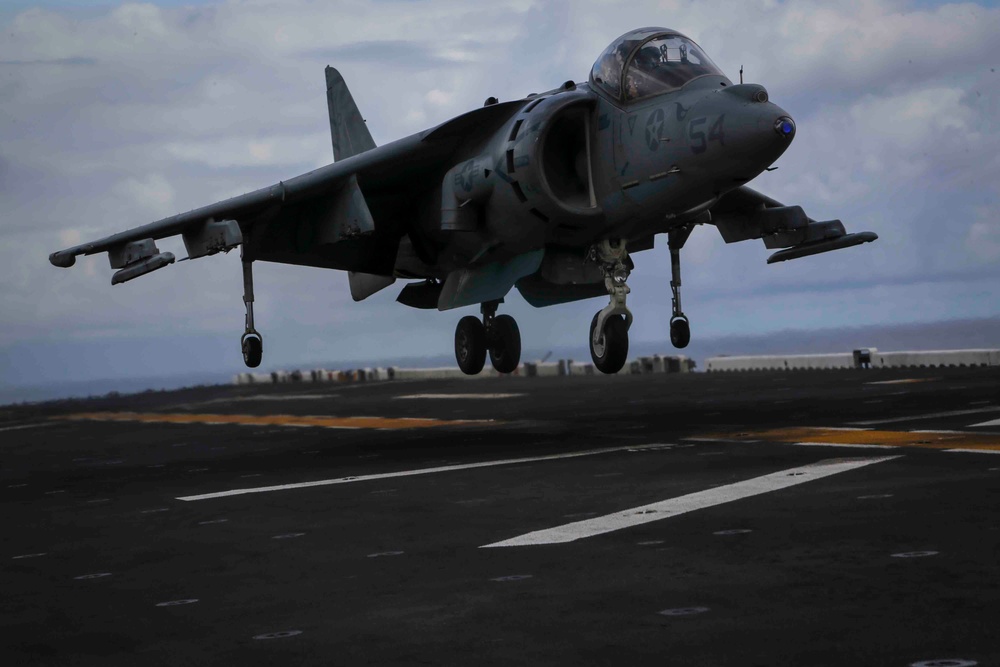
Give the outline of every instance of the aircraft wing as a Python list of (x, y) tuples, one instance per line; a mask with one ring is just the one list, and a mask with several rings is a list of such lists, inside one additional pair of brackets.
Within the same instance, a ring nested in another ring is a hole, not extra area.
[[(248, 223), (270, 209), (280, 207), (282, 203), (300, 197), (308, 196), (309, 192), (331, 187), (338, 181), (338, 174), (317, 170), (301, 177), (206, 206), (63, 250), (51, 254), (49, 258), (53, 265), (64, 268), (74, 266), (77, 256), (116, 251), (131, 243), (164, 238), (179, 235), (192, 238), (205, 227), (215, 221), (244, 220)], [(242, 242), (242, 236), (231, 235), (228, 240), (235, 246)], [(223, 246), (216, 250), (230, 249)]]
[(182, 235), (190, 259), (205, 256), (243, 245), (246, 258), (391, 275), (399, 240), (412, 220), (413, 199), (439, 183), (456, 148), (464, 142), (477, 140), (503, 122), (524, 101), (512, 101), (471, 111), (428, 131), (352, 155), (343, 155), (340, 161), (274, 185), (50, 254), (49, 261), (57, 267), (73, 267), (77, 256), (108, 252), (112, 268), (121, 269), (112, 284), (132, 279), (173, 262), (173, 254), (159, 252), (154, 241), (168, 237)]
[(848, 234), (840, 220), (818, 222), (808, 217), (800, 206), (787, 206), (746, 186), (742, 186), (726, 194), (711, 208), (712, 220), (727, 243), (761, 238), (768, 249), (780, 249), (768, 258), (768, 264), (854, 246), (875, 240), (879, 237), (871, 231)]

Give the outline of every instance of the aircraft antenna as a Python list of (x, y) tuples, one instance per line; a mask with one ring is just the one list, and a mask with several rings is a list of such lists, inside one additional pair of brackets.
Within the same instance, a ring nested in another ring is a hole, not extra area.
[(740, 77), (740, 84), (743, 84), (743, 66), (742, 63), (739, 71)]

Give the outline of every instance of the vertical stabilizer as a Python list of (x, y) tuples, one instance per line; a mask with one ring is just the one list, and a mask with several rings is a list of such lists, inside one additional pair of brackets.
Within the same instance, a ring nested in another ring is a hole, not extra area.
[(325, 71), (327, 86), (327, 94), (333, 151), (335, 162), (374, 148), (375, 144), (341, 74), (334, 68), (327, 66)]

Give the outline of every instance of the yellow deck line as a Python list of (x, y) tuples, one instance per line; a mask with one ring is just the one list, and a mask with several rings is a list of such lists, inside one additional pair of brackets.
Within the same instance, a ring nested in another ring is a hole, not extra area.
[(739, 441), (761, 441), (795, 443), (804, 442), (820, 444), (824, 443), (848, 445), (876, 445), (894, 447), (917, 447), (935, 449), (951, 449), (955, 448), (1000, 451), (1000, 436), (985, 434), (957, 432), (924, 432), (831, 429), (825, 428), (795, 427), (746, 432), (708, 434), (702, 437)]
[(51, 419), (74, 421), (88, 420), (94, 421), (193, 424), (222, 424), (268, 426), (311, 427), (345, 429), (405, 429), (463, 425), (479, 423), (497, 424), (495, 420), (444, 420), (425, 418), (351, 417), (279, 415), (202, 414), (174, 413), (92, 412), (57, 416)]

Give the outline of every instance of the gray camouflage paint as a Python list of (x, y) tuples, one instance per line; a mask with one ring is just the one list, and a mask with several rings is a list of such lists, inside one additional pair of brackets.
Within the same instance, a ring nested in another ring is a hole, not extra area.
[[(77, 255), (120, 251), (126, 244), (182, 234), (196, 235), (209, 224), (227, 219), (239, 222), (244, 258), (352, 271), (352, 292), (357, 300), (392, 284), (394, 278), (438, 281), (442, 287), (436, 306), (442, 310), (503, 297), (516, 284), (532, 305), (548, 305), (604, 294), (599, 272), (588, 269), (588, 249), (604, 238), (625, 238), (632, 253), (652, 247), (655, 234), (716, 220), (727, 242), (738, 227), (740, 240), (779, 237), (795, 250), (788, 258), (874, 241), (874, 234), (846, 235), (838, 225), (816, 228), (821, 235), (803, 231), (813, 223), (798, 209), (780, 218), (788, 227), (775, 227), (774, 218), (760, 215), (764, 209), (786, 210), (779, 203), (742, 186), (772, 164), (785, 150), (795, 134), (776, 132), (775, 123), (790, 115), (769, 100), (761, 85), (733, 83), (721, 74), (696, 77), (678, 89), (626, 104), (593, 83), (572, 84), (521, 100), (486, 105), (424, 132), (376, 148), (343, 78), (334, 68), (326, 69), (334, 163), (261, 190), (51, 254), (51, 264), (69, 268)], [(649, 37), (672, 31), (647, 31)]]

